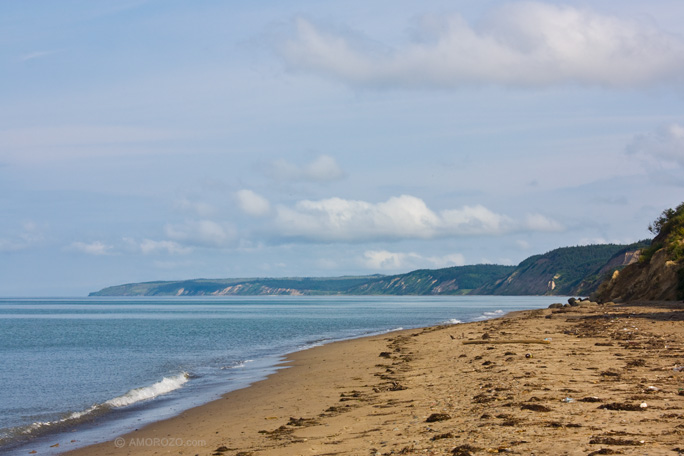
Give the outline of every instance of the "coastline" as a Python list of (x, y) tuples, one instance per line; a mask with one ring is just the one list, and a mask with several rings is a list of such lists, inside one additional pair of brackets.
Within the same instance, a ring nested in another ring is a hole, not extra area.
[[(512, 312), (500, 318), (476, 322), (401, 331), (328, 344), (288, 355), (285, 362), (290, 368), (280, 370), (264, 380), (166, 420), (155, 423), (111, 441), (63, 453), (72, 456), (90, 455), (217, 454), (235, 455), (350, 454), (453, 454), (501, 453), (594, 454), (677, 454), (684, 430), (684, 372), (673, 369), (684, 364), (684, 308), (680, 302), (655, 303), (549, 309)], [(522, 339), (549, 343), (494, 343)], [(479, 344), (462, 344), (469, 339)]]

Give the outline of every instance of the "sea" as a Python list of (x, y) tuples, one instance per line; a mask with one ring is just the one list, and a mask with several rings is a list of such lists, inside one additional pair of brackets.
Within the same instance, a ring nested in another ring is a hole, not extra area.
[(439, 324), (455, 324), (497, 317), (511, 311), (546, 307), (562, 298), (555, 297), (443, 296), (427, 297), (365, 296), (261, 296), (257, 297), (155, 297), (0, 299), (0, 455), (53, 455), (95, 443), (111, 440), (122, 434), (218, 398), (227, 392), (247, 386), (282, 368), (285, 355), (329, 342)]

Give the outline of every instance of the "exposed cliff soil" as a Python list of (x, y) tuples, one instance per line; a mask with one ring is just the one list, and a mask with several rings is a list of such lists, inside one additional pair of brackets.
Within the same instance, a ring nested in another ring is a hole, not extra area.
[(632, 264), (621, 271), (616, 271), (611, 278), (600, 286), (595, 297), (599, 301), (612, 301), (621, 302), (639, 300), (676, 300), (682, 298), (682, 287), (681, 283), (684, 273), (684, 265), (670, 260), (666, 249), (660, 249), (651, 257), (650, 261)]

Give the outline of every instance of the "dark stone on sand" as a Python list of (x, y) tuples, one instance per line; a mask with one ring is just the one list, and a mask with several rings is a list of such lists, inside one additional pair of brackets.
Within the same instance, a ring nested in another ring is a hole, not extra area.
[(429, 423), (434, 422), (443, 421), (451, 419), (451, 416), (445, 413), (432, 413), (425, 421)]
[(574, 298), (569, 298), (568, 300), (568, 304), (572, 306), (576, 305), (577, 299), (573, 297)]
[(548, 306), (548, 308), (552, 309), (556, 309), (564, 307), (562, 303), (554, 303)]
[(553, 410), (545, 406), (538, 404), (523, 404), (521, 407), (522, 410), (528, 410), (538, 412), (549, 412)]
[(391, 358), (391, 353), (389, 352), (381, 352), (379, 355), (379, 357), (387, 358)]

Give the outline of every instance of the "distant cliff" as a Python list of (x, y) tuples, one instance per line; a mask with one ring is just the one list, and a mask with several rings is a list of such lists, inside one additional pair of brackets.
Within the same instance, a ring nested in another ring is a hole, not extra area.
[(684, 299), (684, 202), (675, 209), (669, 209), (663, 212), (661, 216), (653, 222), (649, 228), (655, 235), (650, 247), (642, 250), (637, 261), (620, 271), (616, 271), (612, 276), (601, 285), (593, 298), (600, 301), (671, 300)]
[(391, 276), (382, 275), (311, 278), (196, 279), (192, 280), (136, 283), (114, 286), (89, 294), (93, 296), (213, 296), (282, 295), (454, 295), (458, 294), (493, 295), (587, 295), (595, 291), (604, 279), (612, 277), (613, 272), (637, 260), (639, 249), (648, 246), (648, 241), (630, 245), (619, 245), (611, 244), (560, 248), (542, 255), (534, 255), (516, 266), (490, 265), (470, 265), (431, 270), (424, 269)]
[(347, 294), (366, 295), (440, 295), (469, 294), (474, 290), (503, 277), (516, 268), (514, 266), (492, 265), (485, 264), (454, 267), (432, 270), (417, 270), (406, 274), (377, 278), (349, 289)]
[(649, 243), (645, 241), (629, 245), (606, 244), (559, 248), (543, 254), (530, 257), (522, 262), (507, 276), (473, 291), (473, 294), (512, 295), (587, 295), (596, 290), (600, 283), (615, 271), (637, 260), (638, 250)]

